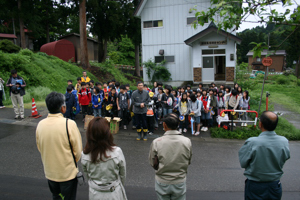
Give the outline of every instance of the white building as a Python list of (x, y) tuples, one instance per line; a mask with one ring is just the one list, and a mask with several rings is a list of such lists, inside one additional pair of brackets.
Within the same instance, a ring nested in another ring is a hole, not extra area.
[[(234, 81), (236, 60), (236, 43), (240, 43), (241, 39), (235, 36), (235, 32), (230, 33), (220, 30), (219, 32), (217, 28), (213, 23), (208, 23), (203, 26), (199, 26), (195, 29), (190, 25), (196, 20), (195, 15), (195, 11), (191, 10), (196, 6), (197, 11), (207, 10), (211, 5), (209, 0), (141, 0), (140, 4), (137, 9), (135, 15), (141, 18), (142, 36), (142, 62), (152, 59), (156, 62), (167, 61), (166, 66), (172, 75), (172, 80), (168, 83), (174, 86), (179, 86), (185, 81), (192, 81), (196, 83), (202, 82), (206, 84), (213, 82), (231, 83)], [(147, 83), (149, 80), (144, 69), (144, 79)]]

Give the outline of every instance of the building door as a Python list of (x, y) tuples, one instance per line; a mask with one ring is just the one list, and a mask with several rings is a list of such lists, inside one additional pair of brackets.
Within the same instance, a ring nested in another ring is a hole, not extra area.
[(225, 71), (226, 57), (224, 56), (215, 56), (215, 81), (225, 81)]
[(214, 82), (214, 76), (215, 72), (214, 67), (215, 63), (214, 65), (214, 57), (212, 56), (206, 56), (208, 57), (204, 56), (206, 57), (202, 57), (203, 62), (202, 81), (205, 82)]

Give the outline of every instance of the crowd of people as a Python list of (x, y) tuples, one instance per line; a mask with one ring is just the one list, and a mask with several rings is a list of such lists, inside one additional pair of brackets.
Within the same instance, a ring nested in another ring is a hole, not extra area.
[[(120, 85), (120, 83), (114, 80), (105, 83), (95, 82), (88, 77), (84, 71), (82, 77), (78, 77), (75, 86), (72, 84), (72, 80), (69, 80), (66, 94), (67, 110), (65, 117), (74, 119), (75, 115), (81, 110), (84, 122), (85, 114), (103, 117), (118, 117), (122, 119), (120, 126), (126, 129), (132, 119), (132, 128), (137, 129), (138, 135), (137, 140), (147, 140), (147, 134), (152, 135), (162, 122), (163, 117), (171, 113), (175, 113), (179, 116), (180, 123), (178, 128), (179, 132), (187, 133), (189, 128), (191, 129), (191, 134), (197, 136), (199, 135), (201, 131), (205, 132), (210, 127), (216, 126), (221, 112), (226, 109), (235, 110), (250, 110), (249, 100), (251, 99), (247, 90), (243, 91), (242, 87), (236, 83), (233, 87), (221, 85), (218, 87), (212, 82), (207, 89), (203, 84), (199, 83), (198, 88), (192, 89), (191, 85), (175, 88), (170, 85), (164, 85), (160, 82), (154, 82), (153, 88), (150, 88), (145, 84), (138, 82), (138, 88), (135, 92), (130, 89), (130, 85)], [(239, 118), (244, 121), (248, 120), (247, 112), (242, 112), (237, 114)], [(241, 123), (241, 126), (247, 126), (247, 123)], [(233, 117), (229, 112), (229, 120)], [(233, 126), (237, 126), (234, 122)]]

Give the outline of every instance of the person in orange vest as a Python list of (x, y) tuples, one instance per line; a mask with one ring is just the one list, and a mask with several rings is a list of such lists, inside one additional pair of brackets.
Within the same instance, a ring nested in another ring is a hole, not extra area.
[(83, 71), (83, 77), (81, 77), (81, 82), (85, 82), (86, 83), (91, 81), (91, 79), (87, 76), (87, 72), (85, 71)]

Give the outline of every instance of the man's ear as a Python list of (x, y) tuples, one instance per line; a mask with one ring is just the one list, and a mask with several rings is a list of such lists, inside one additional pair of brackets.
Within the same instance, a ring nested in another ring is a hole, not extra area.
[(64, 114), (66, 113), (66, 106), (62, 106), (61, 109), (61, 113)]

